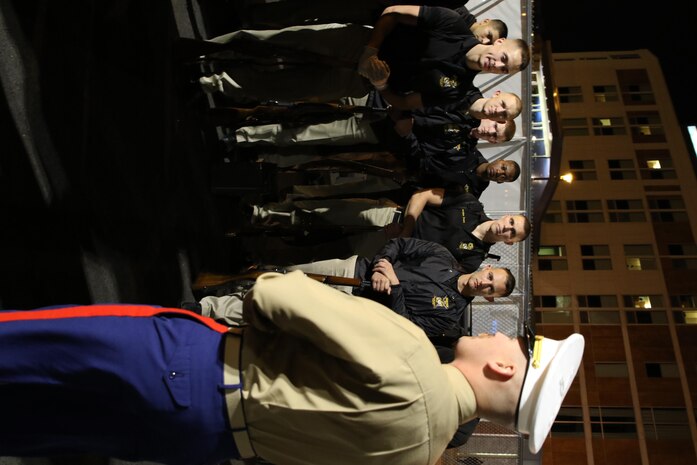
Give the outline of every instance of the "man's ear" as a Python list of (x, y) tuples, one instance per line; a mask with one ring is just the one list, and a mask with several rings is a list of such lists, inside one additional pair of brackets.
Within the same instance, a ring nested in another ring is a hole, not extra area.
[(499, 44), (505, 42), (506, 39), (504, 38), (499, 38), (493, 43), (495, 44)]
[(516, 368), (514, 364), (508, 362), (496, 361), (492, 360), (487, 362), (487, 367), (490, 371), (494, 373), (499, 377), (506, 380), (512, 378), (516, 372)]

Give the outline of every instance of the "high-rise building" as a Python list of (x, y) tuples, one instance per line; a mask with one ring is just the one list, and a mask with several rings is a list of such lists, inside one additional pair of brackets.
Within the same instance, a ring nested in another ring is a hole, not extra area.
[[(658, 60), (647, 49), (623, 52), (553, 53), (554, 104), (563, 141), (558, 176), (567, 172), (573, 174), (573, 183), (559, 183), (542, 218), (538, 218), (533, 264), (533, 313), (538, 333), (557, 339), (578, 331), (587, 338), (583, 364), (541, 454), (543, 464), (644, 464), (697, 464), (697, 428), (695, 422), (697, 393), (697, 185), (693, 156), (687, 145), (687, 129), (677, 120)], [(682, 98), (692, 95), (694, 89), (685, 89)]]

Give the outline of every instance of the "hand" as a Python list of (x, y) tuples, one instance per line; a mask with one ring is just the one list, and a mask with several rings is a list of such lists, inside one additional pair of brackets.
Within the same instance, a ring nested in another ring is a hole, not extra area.
[(387, 240), (394, 238), (399, 237), (402, 232), (402, 225), (399, 223), (390, 223), (383, 228), (384, 233)]
[(369, 66), (368, 63), (374, 56), (376, 57), (379, 51), (377, 48), (369, 46), (365, 46), (363, 51), (358, 61), (358, 70), (359, 74), (365, 76), (362, 70), (366, 69)]
[(409, 135), (412, 131), (414, 123), (414, 118), (404, 118), (406, 119), (401, 119), (395, 122), (394, 129), (401, 137), (405, 137)]
[(376, 292), (385, 293), (390, 296), (391, 292), (391, 287), (390, 282), (388, 278), (382, 274), (378, 272), (374, 272), (371, 278), (372, 289)]
[(390, 73), (389, 67), (386, 62), (379, 59), (377, 55), (377, 49), (370, 47), (365, 47), (363, 54), (359, 60), (358, 69), (358, 73), (370, 80), (372, 84), (377, 86), (381, 84), (385, 85)]
[(391, 285), (399, 285), (400, 283), (395, 273), (392, 264), (388, 260), (383, 258), (379, 260), (373, 268), (373, 272), (380, 273), (389, 279)]

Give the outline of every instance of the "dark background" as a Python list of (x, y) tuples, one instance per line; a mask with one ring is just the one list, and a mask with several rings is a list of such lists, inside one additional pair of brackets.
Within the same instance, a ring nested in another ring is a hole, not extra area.
[(648, 49), (659, 59), (671, 96), (676, 113), (683, 126), (697, 125), (697, 99), (695, 81), (697, 70), (697, 45), (695, 41), (694, 26), (697, 15), (697, 1), (691, 0), (680, 2), (655, 2), (648, 8), (644, 2), (625, 0), (612, 0), (599, 2), (554, 0), (535, 0), (535, 23), (537, 30), (547, 40), (551, 40), (552, 52), (606, 51)]

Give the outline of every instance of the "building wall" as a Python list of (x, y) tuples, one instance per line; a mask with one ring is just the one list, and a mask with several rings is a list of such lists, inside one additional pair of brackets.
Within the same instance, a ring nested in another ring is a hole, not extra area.
[(572, 184), (560, 183), (542, 225), (539, 248), (533, 262), (534, 312), (538, 333), (559, 339), (576, 330), (587, 338), (583, 365), (543, 450), (543, 464), (697, 464), (697, 429), (695, 425), (695, 402), (697, 398), (697, 290), (697, 184), (684, 137), (673, 109), (659, 63), (649, 51), (640, 50), (625, 52), (597, 52), (554, 54), (554, 79), (560, 101), (563, 138), (562, 174), (571, 171), (576, 178)]

